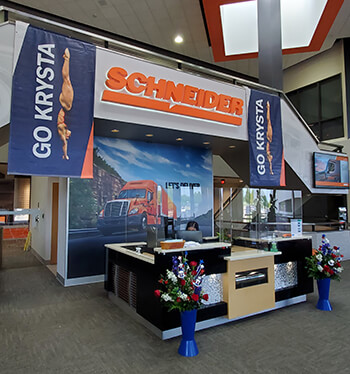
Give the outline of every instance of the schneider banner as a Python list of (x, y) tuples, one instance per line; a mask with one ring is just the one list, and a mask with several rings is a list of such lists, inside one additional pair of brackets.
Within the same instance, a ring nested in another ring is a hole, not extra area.
[(248, 128), (250, 156), (250, 186), (285, 186), (285, 171), (283, 147), (281, 123), (281, 117), (280, 98), (278, 97), (254, 90), (251, 90), (250, 95), (248, 111)]
[(14, 70), (13, 81), (8, 169), (8, 174), (17, 174), (51, 176), (62, 176), (92, 178), (93, 142), (93, 114), (94, 94), (95, 60), (96, 51), (93, 45), (20, 23), (17, 27), (16, 34), (16, 47), (19, 55)]

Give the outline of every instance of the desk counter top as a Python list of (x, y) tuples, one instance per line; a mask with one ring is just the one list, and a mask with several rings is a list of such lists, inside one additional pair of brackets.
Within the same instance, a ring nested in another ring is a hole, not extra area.
[(232, 246), (231, 251), (231, 255), (229, 256), (224, 257), (225, 260), (230, 261), (244, 260), (263, 257), (269, 257), (282, 254), (282, 252), (275, 252), (267, 251), (256, 249), (239, 246)]
[(136, 251), (127, 248), (125, 247), (132, 246), (138, 247), (142, 248), (142, 246), (146, 246), (148, 244), (145, 242), (134, 242), (130, 243), (121, 243), (105, 244), (105, 247), (113, 250), (127, 255), (148, 263), (153, 264), (155, 263), (154, 256), (155, 255), (146, 252), (140, 253), (135, 250)]
[[(147, 242), (132, 242), (130, 243), (120, 243), (106, 244), (105, 246), (108, 248), (146, 262), (153, 264), (155, 263), (154, 254), (142, 252), (142, 247), (146, 246)], [(240, 246), (232, 246), (231, 251), (231, 255), (224, 257), (225, 260), (230, 261), (235, 261), (239, 260), (263, 257), (279, 255), (282, 252), (272, 252), (256, 249), (249, 248)], [(185, 248), (175, 249), (170, 249), (164, 250), (160, 248), (155, 248), (154, 252), (158, 254), (163, 254), (179, 252), (185, 251), (202, 250), (218, 248), (223, 247), (227, 247), (229, 243), (219, 242), (211, 243), (198, 244), (198, 245)], [(135, 250), (130, 249), (126, 247), (141, 247), (141, 253)]]
[(278, 236), (274, 238), (272, 237), (274, 236), (269, 236), (258, 238), (241, 236), (239, 237), (234, 238), (238, 240), (243, 240), (255, 242), (272, 242), (274, 239), (276, 243), (277, 242), (281, 242), (293, 240), (312, 239), (312, 236), (308, 235), (303, 235), (301, 236), (286, 237)]
[(154, 248), (154, 252), (161, 254), (165, 254), (170, 253), (187, 251), (188, 252), (196, 250), (205, 250), (209, 249), (222, 248), (222, 247), (226, 248), (231, 246), (231, 244), (230, 243), (220, 242), (201, 243), (196, 243), (192, 242), (194, 244), (190, 244), (191, 242), (186, 242), (189, 243), (187, 247), (185, 242), (185, 245), (183, 248), (173, 249), (168, 249)]
[[(144, 247), (148, 244), (145, 242), (133, 242), (131, 243), (119, 243), (105, 244), (105, 247), (113, 250), (127, 255), (146, 262), (153, 264), (155, 263), (154, 254), (142, 251), (142, 247)], [(165, 250), (158, 247), (153, 249), (156, 254), (162, 254), (177, 253), (186, 251), (189, 252), (197, 250), (206, 250), (224, 247), (226, 248), (230, 246), (230, 244), (222, 242), (211, 242), (213, 243), (194, 244), (187, 247), (176, 249), (167, 249)], [(134, 250), (127, 247), (140, 247), (140, 251)]]

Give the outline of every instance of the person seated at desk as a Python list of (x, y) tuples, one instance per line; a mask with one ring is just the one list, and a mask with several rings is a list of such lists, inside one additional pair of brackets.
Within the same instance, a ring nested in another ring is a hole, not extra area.
[(203, 240), (201, 231), (199, 231), (199, 226), (197, 222), (193, 221), (189, 221), (186, 226), (186, 230), (181, 230), (177, 231), (176, 236), (178, 239), (182, 239), (186, 241), (190, 241), (195, 242), (202, 243)]
[(186, 231), (199, 231), (199, 226), (197, 222), (195, 221), (188, 221), (186, 228)]

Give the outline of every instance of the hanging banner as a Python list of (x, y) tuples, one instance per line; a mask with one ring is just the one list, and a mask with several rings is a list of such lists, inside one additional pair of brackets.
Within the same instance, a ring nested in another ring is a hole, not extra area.
[(94, 94), (95, 60), (96, 51), (93, 45), (26, 25), (21, 24), (16, 33), (16, 46), (18, 57), (13, 76), (8, 169), (8, 174), (14, 174), (92, 178), (93, 142), (93, 114)]
[(262, 186), (266, 187), (275, 186), (285, 186), (285, 171), (283, 147), (281, 124), (281, 117), (280, 98), (272, 95), (251, 89), (248, 110), (248, 127), (250, 158), (250, 186)]

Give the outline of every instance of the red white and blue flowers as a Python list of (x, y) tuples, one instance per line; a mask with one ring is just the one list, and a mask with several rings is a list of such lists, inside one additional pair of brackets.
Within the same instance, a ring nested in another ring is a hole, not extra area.
[(317, 250), (313, 251), (313, 253), (311, 257), (306, 258), (308, 274), (310, 278), (311, 277), (318, 280), (328, 278), (336, 280), (340, 280), (340, 275), (344, 268), (341, 266), (341, 262), (343, 255), (340, 254), (339, 247), (335, 246), (331, 247), (328, 240), (324, 234), (322, 236), (322, 243)]
[(203, 260), (198, 261), (200, 262), (192, 261), (188, 263), (187, 256), (187, 252), (185, 252), (185, 256), (172, 257), (172, 270), (166, 270), (166, 275), (160, 278), (159, 282), (162, 286), (162, 289), (155, 290), (155, 295), (160, 298), (160, 301), (167, 307), (169, 311), (176, 309), (182, 312), (199, 308), (203, 300), (208, 301), (208, 295), (203, 293), (202, 286), (202, 280), (204, 276), (204, 265)]

